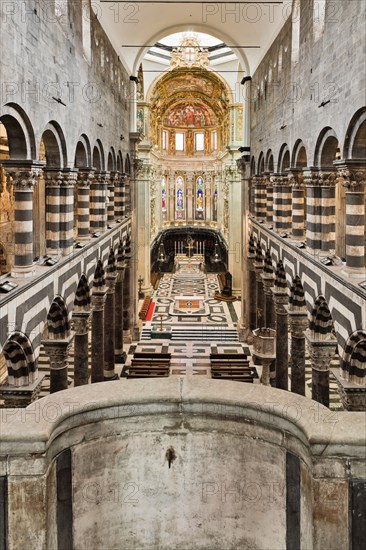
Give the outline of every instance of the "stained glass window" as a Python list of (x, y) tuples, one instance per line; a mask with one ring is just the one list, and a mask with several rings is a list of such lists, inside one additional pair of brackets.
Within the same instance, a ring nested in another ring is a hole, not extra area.
[(165, 211), (166, 211), (166, 180), (164, 176), (162, 177), (161, 186), (161, 190), (162, 206), (162, 210)]
[(217, 221), (217, 214), (218, 196), (218, 186), (217, 179), (215, 176), (214, 183), (213, 204), (213, 220), (216, 221)]
[(204, 181), (203, 179), (200, 175), (196, 180), (196, 219), (204, 219)]
[(178, 176), (176, 180), (176, 219), (184, 219), (185, 217), (184, 211), (185, 207), (184, 185), (184, 181), (182, 177)]

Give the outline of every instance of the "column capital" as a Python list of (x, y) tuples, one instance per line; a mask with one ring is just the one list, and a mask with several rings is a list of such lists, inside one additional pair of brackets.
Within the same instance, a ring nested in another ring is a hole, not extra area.
[(285, 307), (288, 303), (289, 298), (288, 293), (283, 291), (282, 289), (280, 290), (276, 289), (276, 285), (272, 290), (273, 297), (275, 305), (275, 308), (276, 314), (283, 315), (287, 315), (287, 311)]
[(90, 311), (89, 312), (85, 311), (86, 312), (79, 312), (73, 313), (72, 318), (74, 330), (76, 335), (79, 336), (87, 334), (89, 329), (89, 325)]
[(45, 163), (36, 161), (18, 160), (7, 159), (1, 161), (7, 175), (12, 177), (14, 189), (18, 191), (26, 191), (33, 190), (37, 182), (37, 180), (42, 174)]
[(327, 340), (318, 340), (314, 339), (313, 332), (308, 329), (304, 333), (306, 339), (308, 343), (308, 347), (311, 360), (312, 368), (318, 371), (325, 372), (329, 370), (330, 363), (335, 354), (337, 342), (335, 338), (331, 338)]
[(309, 324), (308, 318), (306, 310), (304, 311), (293, 311), (290, 304), (290, 306), (284, 306), (288, 313), (289, 317), (290, 330), (293, 337), (298, 338), (303, 338), (305, 330), (308, 328)]
[(117, 273), (113, 272), (115, 273), (107, 273), (106, 276), (105, 281), (107, 288), (107, 294), (114, 294), (117, 280)]
[(77, 187), (80, 188), (89, 188), (91, 184), (94, 179), (95, 170), (91, 168), (80, 168), (77, 175)]
[(93, 291), (91, 299), (92, 307), (94, 311), (103, 311), (106, 298), (106, 294), (107, 290), (104, 286), (104, 288), (96, 291)]
[(295, 189), (302, 189), (304, 186), (304, 175), (302, 171), (300, 169), (296, 168), (291, 168), (288, 172), (288, 182), (291, 187)]
[(273, 187), (278, 187), (283, 185), (284, 183), (284, 179), (286, 178), (280, 174), (272, 174), (270, 177), (270, 183), (271, 183)]
[(244, 157), (240, 157), (239, 159), (236, 159), (236, 163), (237, 169), (241, 174), (243, 178), (245, 178), (246, 172), (246, 168), (247, 162), (246, 162)]
[(366, 166), (361, 167), (356, 165), (353, 166), (345, 164), (338, 166), (337, 174), (340, 181), (343, 187), (344, 187), (348, 190), (346, 191), (361, 192), (364, 190), (366, 182)]
[(303, 173), (304, 183), (306, 187), (335, 187), (337, 180), (337, 174), (335, 170), (322, 170), (318, 168), (312, 167), (310, 168), (304, 168)]

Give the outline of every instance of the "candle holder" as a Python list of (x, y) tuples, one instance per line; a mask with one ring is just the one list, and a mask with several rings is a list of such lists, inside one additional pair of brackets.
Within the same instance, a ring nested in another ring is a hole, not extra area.
[(144, 297), (144, 293), (142, 291), (142, 285), (144, 281), (144, 278), (140, 275), (138, 279), (139, 290), (138, 291), (138, 297), (139, 299), (143, 299)]

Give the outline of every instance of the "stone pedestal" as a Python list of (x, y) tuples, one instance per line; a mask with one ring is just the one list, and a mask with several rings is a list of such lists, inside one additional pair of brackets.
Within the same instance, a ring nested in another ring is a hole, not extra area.
[(49, 358), (50, 364), (50, 393), (53, 393), (64, 390), (68, 388), (68, 364), (69, 348), (75, 334), (70, 334), (65, 340), (56, 340), (50, 339), (42, 341), (45, 351)]
[(308, 343), (309, 352), (311, 360), (312, 372), (312, 399), (328, 407), (329, 407), (329, 369), (330, 363), (335, 354), (336, 344), (336, 339), (331, 336), (324, 340), (314, 337), (313, 331), (307, 330), (305, 336)]
[(360, 386), (352, 382), (343, 379), (340, 375), (338, 369), (331, 369), (331, 371), (335, 377), (337, 382), (339, 395), (343, 406), (346, 410), (351, 411), (366, 411), (366, 386)]
[(262, 374), (262, 385), (270, 385), (270, 366), (276, 358), (276, 341), (275, 337), (276, 333), (273, 329), (267, 328), (259, 328), (253, 331), (253, 352), (256, 357), (260, 358), (263, 367)]
[(75, 334), (74, 347), (74, 386), (87, 385), (89, 377), (88, 366), (88, 356), (89, 352), (88, 347), (88, 340), (89, 324), (90, 312), (84, 311), (86, 312), (74, 312), (72, 317)]
[(34, 383), (25, 386), (17, 387), (6, 384), (0, 385), (0, 399), (3, 399), (5, 408), (24, 408), (36, 400), (41, 391), (42, 383), (46, 375), (40, 375)]

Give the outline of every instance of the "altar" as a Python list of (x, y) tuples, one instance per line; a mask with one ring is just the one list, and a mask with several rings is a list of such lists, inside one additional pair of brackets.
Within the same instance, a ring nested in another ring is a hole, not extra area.
[(209, 314), (209, 309), (205, 302), (205, 296), (189, 296), (183, 295), (181, 296), (175, 296), (174, 301), (170, 305), (169, 311), (170, 315), (181, 316), (204, 316)]

